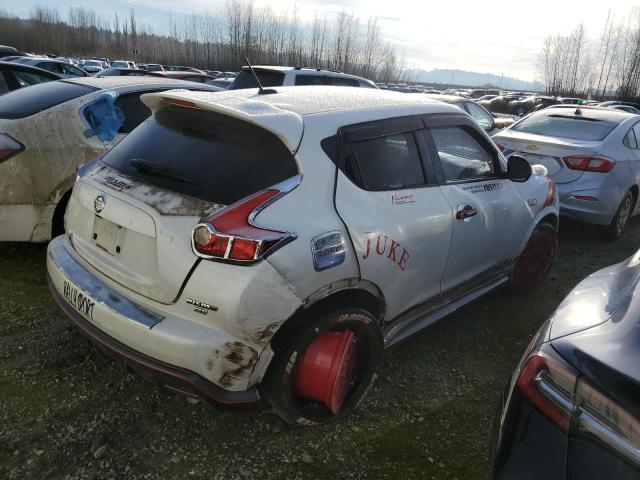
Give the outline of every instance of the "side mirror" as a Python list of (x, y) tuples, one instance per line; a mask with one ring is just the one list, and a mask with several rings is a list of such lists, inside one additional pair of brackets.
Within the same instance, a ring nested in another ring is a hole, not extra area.
[(532, 174), (532, 170), (531, 166), (527, 160), (517, 155), (513, 155), (509, 157), (507, 167), (507, 176), (511, 181), (518, 182), (526, 182), (530, 178)]

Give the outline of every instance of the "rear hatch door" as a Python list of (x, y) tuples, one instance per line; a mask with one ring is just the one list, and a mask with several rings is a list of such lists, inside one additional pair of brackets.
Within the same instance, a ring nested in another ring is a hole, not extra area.
[(294, 158), (284, 144), (268, 131), (244, 121), (211, 111), (180, 106), (167, 106), (161, 108), (106, 155), (76, 184), (66, 215), (67, 230), (78, 253), (102, 273), (132, 291), (162, 303), (172, 303), (178, 298), (181, 288), (198, 259), (191, 249), (192, 230), (202, 217), (299, 173)]

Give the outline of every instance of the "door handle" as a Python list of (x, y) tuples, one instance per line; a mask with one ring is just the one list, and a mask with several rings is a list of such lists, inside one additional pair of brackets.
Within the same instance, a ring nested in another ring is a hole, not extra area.
[(465, 221), (466, 220), (473, 216), (477, 215), (478, 211), (473, 207), (469, 205), (466, 205), (461, 209), (456, 212), (456, 219)]

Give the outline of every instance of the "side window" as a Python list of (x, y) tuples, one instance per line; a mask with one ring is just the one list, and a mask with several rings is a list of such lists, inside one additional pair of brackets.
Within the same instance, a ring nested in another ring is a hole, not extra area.
[(201, 83), (204, 81), (204, 77), (196, 76), (186, 76), (188, 77), (183, 77), (183, 80)]
[(447, 126), (430, 129), (443, 169), (446, 182), (453, 182), (463, 180), (491, 178), (495, 177), (494, 157), (467, 129), (457, 126)]
[(472, 102), (466, 102), (467, 107), (471, 116), (483, 129), (487, 130), (491, 130), (493, 125), (493, 120), (487, 112), (481, 107)]
[(29, 72), (14, 70), (13, 73), (14, 77), (21, 88), (41, 83), (48, 82), (54, 79), (45, 76)]
[(345, 173), (356, 184), (367, 190), (395, 190), (413, 186), (423, 185), (425, 180), (414, 136), (410, 133), (402, 133), (356, 142), (346, 145), (346, 158)]
[(321, 75), (298, 75), (295, 79), (295, 85), (299, 86), (320, 85), (325, 85), (325, 77)]
[(63, 74), (73, 75), (76, 76), (83, 76), (83, 74), (80, 70), (75, 67), (71, 65), (59, 64), (59, 66), (61, 69)]
[(364, 88), (376, 88), (375, 86), (367, 82), (361, 81), (357, 81), (359, 87)]
[(634, 126), (627, 134), (624, 138), (623, 143), (626, 147), (634, 149), (638, 149), (637, 139), (634, 130), (636, 130), (636, 126)]
[(8, 83), (6, 77), (5, 78), (6, 73), (2, 71), (0, 71), (0, 95), (2, 95), (9, 92), (9, 88)]
[(337, 77), (327, 76), (325, 79), (325, 85), (340, 86), (345, 86), (358, 87), (359, 85), (357, 80), (355, 79), (341, 77)]
[(57, 64), (53, 62), (42, 62), (37, 65), (37, 67), (38, 67), (51, 72), (56, 73), (60, 73), (60, 71), (58, 68)]
[(640, 139), (640, 123), (637, 123), (633, 126), (632, 131), (634, 134), (636, 141), (636, 148), (640, 149), (640, 143), (638, 143), (638, 139)]
[(149, 91), (139, 92), (120, 95), (115, 102), (115, 105), (121, 109), (124, 115), (124, 122), (118, 132), (121, 133), (128, 134), (149, 117), (151, 112), (147, 106), (140, 100), (140, 96), (144, 93), (152, 93)]

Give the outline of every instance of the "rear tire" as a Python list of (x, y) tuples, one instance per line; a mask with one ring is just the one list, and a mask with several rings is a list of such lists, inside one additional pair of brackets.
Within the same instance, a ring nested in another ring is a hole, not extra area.
[[(382, 333), (373, 316), (369, 312), (359, 309), (348, 308), (307, 318), (303, 325), (292, 333), (289, 343), (276, 352), (260, 388), (275, 412), (284, 422), (296, 426), (308, 426), (329, 423), (345, 416), (357, 408), (369, 390), (375, 378), (375, 371), (382, 357), (383, 347)], [(323, 333), (350, 329), (355, 335), (356, 353), (353, 359), (353, 381), (344, 402), (337, 413), (332, 413), (328, 406), (316, 400), (303, 398), (297, 394), (296, 371), (309, 345)]]
[(66, 210), (67, 205), (71, 195), (71, 190), (64, 194), (56, 206), (52, 219), (52, 224), (51, 239), (56, 237), (65, 233), (64, 221), (64, 217)]
[(605, 228), (605, 234), (608, 239), (612, 241), (617, 240), (621, 235), (631, 215), (634, 204), (634, 198), (631, 191), (627, 191), (624, 196), (614, 217), (610, 225)]
[(516, 260), (511, 276), (511, 288), (514, 293), (521, 294), (529, 292), (538, 285), (550, 269), (556, 254), (557, 248), (557, 233), (555, 228), (549, 223), (541, 223), (533, 231), (525, 247)]

